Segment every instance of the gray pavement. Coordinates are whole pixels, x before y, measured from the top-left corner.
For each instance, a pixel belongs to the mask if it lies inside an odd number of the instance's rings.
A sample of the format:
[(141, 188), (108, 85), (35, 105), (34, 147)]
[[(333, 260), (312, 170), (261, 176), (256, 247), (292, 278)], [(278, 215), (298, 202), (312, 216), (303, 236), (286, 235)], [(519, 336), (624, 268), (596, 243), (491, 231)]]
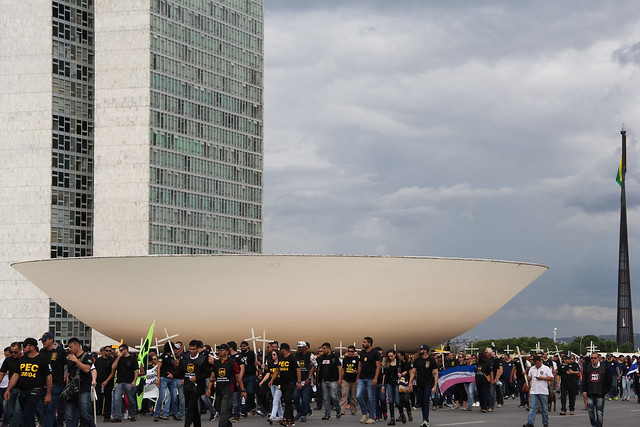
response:
[[(527, 412), (522, 408), (517, 407), (518, 401), (506, 400), (505, 405), (491, 413), (481, 413), (478, 408), (473, 407), (473, 411), (452, 410), (446, 407), (430, 412), (430, 426), (462, 426), (475, 425), (498, 426), (515, 426), (519, 427), (526, 423)], [(627, 402), (619, 401), (606, 401), (605, 405), (604, 418), (605, 426), (640, 427), (640, 406), (635, 399)], [(305, 423), (296, 422), (296, 427), (318, 427), (322, 426), (333, 427), (341, 426), (348, 427), (361, 427), (359, 413), (355, 416), (347, 415), (338, 420), (333, 413), (331, 419), (326, 421), (320, 420), (324, 412), (315, 410), (312, 417)], [(558, 398), (557, 406), (558, 410), (550, 413), (550, 426), (589, 426), (590, 422), (581, 400), (577, 401), (575, 415), (559, 416), (560, 403)], [(145, 426), (154, 427), (180, 427), (185, 423), (172, 420), (154, 423), (152, 416), (144, 415), (135, 423), (137, 427)], [(255, 415), (241, 420), (233, 426), (269, 427), (266, 418)], [(203, 427), (218, 427), (218, 420), (209, 421), (209, 413), (201, 416)], [(421, 419), (419, 410), (414, 412), (414, 421), (405, 425), (407, 427), (419, 427)], [(536, 416), (536, 426), (542, 426), (541, 415)], [(380, 427), (386, 427), (388, 421), (382, 421), (375, 423)], [(118, 425), (133, 424), (126, 420)], [(403, 423), (397, 422), (398, 427)]]

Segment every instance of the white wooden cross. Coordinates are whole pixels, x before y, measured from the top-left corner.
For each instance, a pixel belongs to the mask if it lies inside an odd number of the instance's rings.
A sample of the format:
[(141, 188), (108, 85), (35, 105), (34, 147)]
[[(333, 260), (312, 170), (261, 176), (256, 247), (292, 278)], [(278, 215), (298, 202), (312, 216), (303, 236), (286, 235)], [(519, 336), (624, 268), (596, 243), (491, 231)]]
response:
[[(247, 341), (252, 340), (253, 344), (253, 349), (254, 353), (257, 353), (256, 346), (256, 341), (261, 338), (263, 337), (259, 336), (255, 336), (254, 329), (255, 328), (251, 328), (252, 337), (250, 338), (246, 338), (243, 340)], [(264, 352), (263, 353), (264, 355)]]
[(542, 353), (542, 348), (540, 346), (540, 342), (538, 342), (535, 349), (531, 349), (531, 352), (535, 352), (536, 354), (538, 353)]
[(505, 353), (510, 355), (514, 350), (509, 348), (511, 347), (509, 345), (508, 343), (505, 350), (504, 348), (503, 350)]
[(340, 341), (340, 345), (337, 347), (335, 348), (339, 349), (340, 357), (341, 359), (343, 356), (343, 350), (349, 349), (347, 348), (349, 347), (344, 347), (342, 341)]
[(593, 341), (591, 341), (589, 346), (587, 348), (590, 354), (596, 352), (598, 352), (597, 345), (596, 347), (593, 343)]
[(258, 337), (255, 337), (255, 341), (260, 342), (262, 342), (262, 346), (263, 362), (264, 364), (268, 363), (265, 355), (266, 349), (266, 343), (271, 341), (273, 340), (267, 340), (266, 335), (266, 330), (263, 330), (262, 338)]
[(463, 349), (466, 351), (470, 351), (470, 354), (474, 354), (474, 350), (479, 350), (479, 348), (477, 348), (473, 347), (473, 342), (472, 342), (470, 347), (467, 347)]
[[(179, 336), (179, 334), (175, 334), (171, 336), (169, 336), (169, 335), (166, 328), (164, 328), (165, 334), (165, 338), (163, 338), (159, 340), (156, 341), (156, 345), (160, 344), (160, 343), (171, 340), (171, 339)], [(172, 355), (175, 359), (175, 352), (173, 346), (174, 345), (170, 345), (171, 353), (172, 351)]]

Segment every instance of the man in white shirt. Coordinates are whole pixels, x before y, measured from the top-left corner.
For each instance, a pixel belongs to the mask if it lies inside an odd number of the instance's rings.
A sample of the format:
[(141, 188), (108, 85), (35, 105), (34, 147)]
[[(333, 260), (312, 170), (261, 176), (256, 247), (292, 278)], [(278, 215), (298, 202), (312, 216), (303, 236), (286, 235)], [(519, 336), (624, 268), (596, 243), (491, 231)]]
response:
[(549, 381), (554, 381), (554, 376), (552, 371), (549, 367), (542, 364), (541, 356), (537, 355), (533, 357), (534, 366), (529, 369), (528, 375), (530, 382), (530, 410), (528, 416), (527, 423), (522, 427), (534, 427), (536, 414), (539, 404), (542, 415), (543, 426), (548, 426), (549, 422), (548, 409)]

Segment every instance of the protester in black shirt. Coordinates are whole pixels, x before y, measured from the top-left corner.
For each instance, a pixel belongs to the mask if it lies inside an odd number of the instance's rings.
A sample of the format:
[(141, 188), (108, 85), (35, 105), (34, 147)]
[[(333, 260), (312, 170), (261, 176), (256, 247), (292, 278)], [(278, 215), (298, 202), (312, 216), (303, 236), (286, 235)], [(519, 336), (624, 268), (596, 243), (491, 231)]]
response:
[[(362, 351), (360, 357), (360, 363), (358, 367), (357, 383), (357, 390), (356, 394), (362, 414), (361, 423), (374, 424), (377, 410), (376, 397), (376, 387), (381, 368), (381, 357), (379, 352), (372, 348), (373, 340), (371, 337), (365, 337), (362, 342)], [(364, 394), (366, 390), (369, 401), (368, 407), (364, 399)]]
[(88, 352), (84, 352), (78, 338), (70, 338), (68, 344), (69, 348), (69, 352), (67, 365), (68, 369), (69, 381), (78, 381), (80, 393), (75, 399), (67, 400), (66, 415), (66, 427), (76, 427), (80, 420), (84, 426), (91, 427), (96, 427), (93, 416), (91, 394), (92, 377), (91, 370), (93, 363), (93, 358)]
[[(233, 403), (232, 398), (234, 392), (237, 384), (243, 384), (240, 374), (240, 369), (237, 362), (229, 358), (229, 348), (227, 344), (223, 344), (218, 347), (219, 359), (214, 361), (213, 366), (209, 380), (209, 385), (206, 394), (207, 397), (211, 396), (213, 388), (215, 387), (215, 401), (214, 405), (216, 410), (220, 415), (219, 422), (219, 427), (228, 427), (230, 424), (230, 417)], [(240, 391), (242, 397), (246, 397), (246, 391), (243, 387)]]
[(342, 369), (338, 355), (333, 352), (330, 343), (326, 342), (321, 345), (322, 354), (317, 358), (318, 368), (318, 382), (321, 382), (325, 413), (322, 419), (327, 421), (330, 417), (331, 409), (332, 405), (336, 410), (337, 419), (341, 417), (341, 412), (338, 395), (341, 384), (340, 377), (340, 372)]
[[(286, 343), (280, 344), (280, 356), (278, 360), (278, 366), (272, 376), (278, 378), (285, 406), (283, 418), (284, 426), (291, 427), (295, 425), (293, 417), (293, 394), (297, 384), (298, 389), (302, 388), (300, 369), (296, 357), (290, 352), (290, 346)], [(275, 378), (271, 378), (270, 383), (270, 387), (273, 383)]]
[(43, 334), (40, 340), (44, 346), (39, 353), (49, 359), (49, 364), (51, 368), (53, 385), (51, 392), (51, 402), (44, 407), (44, 414), (42, 414), (42, 427), (53, 427), (56, 419), (56, 410), (61, 393), (65, 385), (64, 370), (66, 362), (66, 354), (62, 346), (55, 342), (53, 333), (47, 332)]
[(605, 396), (610, 390), (613, 378), (609, 369), (604, 362), (601, 362), (598, 353), (593, 352), (590, 357), (590, 363), (583, 365), (583, 395), (587, 398), (589, 418), (592, 426), (602, 426), (605, 400)]
[(181, 361), (178, 370), (184, 374), (184, 389), (186, 409), (185, 410), (184, 427), (188, 427), (192, 424), (196, 427), (200, 427), (201, 423), (198, 402), (201, 396), (205, 394), (205, 388), (206, 380), (210, 374), (210, 369), (207, 358), (204, 354), (198, 352), (198, 340), (192, 340), (189, 344), (189, 354), (184, 357)]
[[(22, 421), (22, 412), (19, 401), (20, 390), (18, 388), (14, 388), (10, 393), (9, 401), (6, 401), (5, 412), (3, 416), (3, 426), (9, 425), (20, 425)], [(13, 342), (10, 346), (10, 357), (6, 358), (0, 369), (0, 381), (6, 375), (9, 381), (11, 379), (12, 375), (18, 371), (18, 361), (23, 355), (21, 342)], [(3, 396), (6, 391), (6, 387), (3, 392)]]
[[(174, 362), (175, 360), (171, 342), (165, 342), (162, 355), (158, 359), (158, 379), (157, 384), (159, 391), (158, 398), (154, 412), (154, 421), (162, 420), (168, 420), (170, 415), (176, 417), (178, 414), (178, 405), (177, 382), (179, 381), (174, 378), (175, 366)], [(164, 410), (160, 414), (164, 402), (167, 395), (168, 395), (167, 401), (164, 405)]]
[(574, 416), (575, 406), (575, 402), (578, 391), (578, 383), (580, 372), (577, 363), (571, 360), (571, 356), (566, 355), (563, 360), (563, 364), (558, 369), (558, 374), (561, 379), (561, 410), (560, 415), (566, 415), (567, 405), (566, 407), (567, 395), (569, 399), (569, 406), (570, 414)]
[(242, 341), (240, 346), (241, 350), (240, 355), (240, 362), (244, 367), (244, 373), (242, 379), (247, 395), (245, 403), (241, 405), (241, 416), (247, 417), (249, 411), (255, 412), (256, 405), (255, 400), (256, 372), (256, 359), (255, 352), (249, 348), (249, 345), (247, 341)]
[[(400, 401), (399, 408), (399, 417), (403, 424), (406, 423), (406, 420), (413, 421), (413, 417), (411, 412), (412, 408), (410, 398), (409, 385), (409, 381), (412, 368), (412, 364), (404, 351), (397, 351), (397, 358), (401, 365), (400, 371), (401, 375), (398, 386), (399, 396)], [(407, 416), (404, 415), (404, 407), (407, 411)]]
[(138, 417), (137, 400), (135, 394), (136, 381), (139, 374), (139, 366), (137, 357), (129, 353), (128, 344), (121, 344), (119, 348), (119, 353), (112, 366), (112, 370), (109, 380), (115, 373), (116, 379), (116, 383), (114, 389), (113, 416), (111, 422), (121, 422), (123, 417), (122, 398), (125, 393), (129, 404), (129, 419), (134, 422)]
[(354, 345), (349, 345), (342, 362), (341, 381), (341, 394), (340, 401), (341, 413), (346, 413), (346, 407), (349, 395), (351, 396), (350, 405), (350, 411), (352, 416), (356, 414), (358, 406), (358, 402), (356, 397), (357, 387), (357, 374), (359, 363), (359, 359)]
[(297, 351), (295, 354), (301, 374), (302, 388), (300, 389), (296, 388), (294, 392), (294, 400), (297, 412), (295, 420), (299, 419), (303, 422), (306, 422), (307, 415), (311, 413), (311, 409), (310, 405), (311, 399), (311, 382), (316, 368), (313, 364), (311, 355), (308, 344), (304, 341), (299, 341), (297, 344)]
[(12, 390), (15, 386), (20, 389), (20, 394), (19, 398), (22, 415), (23, 427), (35, 427), (35, 412), (36, 408), (43, 400), (44, 395), (44, 405), (50, 404), (51, 398), (51, 393), (53, 382), (47, 356), (39, 355), (36, 338), (27, 338), (23, 343), (24, 354), (18, 361), (18, 367), (17, 371), (13, 373), (4, 396), (5, 400), (9, 399)]
[(438, 368), (435, 359), (429, 355), (429, 346), (425, 344), (419, 347), (419, 358), (414, 360), (410, 378), (409, 387), (411, 392), (413, 389), (413, 380), (416, 379), (416, 395), (421, 404), (423, 419), (421, 427), (429, 427), (429, 417), (430, 401), (431, 395), (436, 393), (437, 389), (438, 373)]
[(279, 380), (277, 377), (276, 371), (279, 365), (278, 362), (278, 354), (277, 350), (271, 350), (268, 357), (268, 360), (265, 366), (267, 371), (259, 385), (262, 386), (265, 382), (270, 389), (272, 400), (272, 405), (271, 412), (268, 416), (267, 421), (271, 424), (275, 421), (279, 420), (283, 415), (282, 410), (281, 397), (282, 399), (282, 391), (279, 385)]
[(96, 390), (96, 394), (97, 398), (96, 403), (96, 415), (103, 415), (104, 421), (106, 422), (110, 421), (112, 405), (112, 394), (114, 383), (112, 380), (107, 381), (110, 375), (114, 359), (112, 353), (112, 349), (110, 346), (106, 346), (100, 349), (101, 356), (95, 360), (96, 376), (97, 385)]

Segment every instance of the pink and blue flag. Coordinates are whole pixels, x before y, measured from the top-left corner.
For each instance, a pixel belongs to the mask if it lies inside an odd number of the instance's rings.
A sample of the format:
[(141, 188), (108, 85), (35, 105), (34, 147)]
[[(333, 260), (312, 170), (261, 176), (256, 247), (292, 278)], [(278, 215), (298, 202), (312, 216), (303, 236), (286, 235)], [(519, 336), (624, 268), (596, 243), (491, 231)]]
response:
[(476, 366), (462, 365), (460, 366), (452, 367), (439, 372), (438, 379), (438, 383), (441, 393), (443, 393), (450, 387), (456, 384), (463, 383), (475, 383), (475, 377), (477, 369)]

